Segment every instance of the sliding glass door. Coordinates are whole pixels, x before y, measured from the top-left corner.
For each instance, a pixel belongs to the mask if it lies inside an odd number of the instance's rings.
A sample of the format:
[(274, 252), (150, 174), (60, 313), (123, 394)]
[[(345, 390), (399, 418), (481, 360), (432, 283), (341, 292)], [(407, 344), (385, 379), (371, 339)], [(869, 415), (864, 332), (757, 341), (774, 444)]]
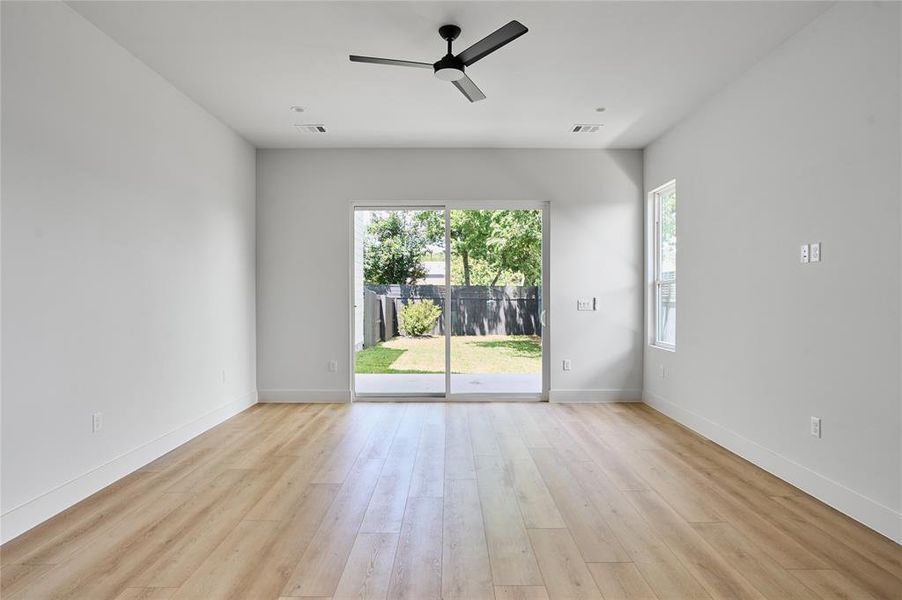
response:
[(546, 211), (542, 205), (495, 208), (454, 206), (434, 207), (355, 207), (353, 219), (353, 387), (356, 400), (399, 397), (474, 399), (508, 397), (532, 399), (544, 398), (547, 368), (545, 287), (547, 282), (544, 257), (547, 250)]
[(446, 354), (443, 315), (447, 285), (444, 252), (444, 209), (397, 209), (359, 209), (354, 212), (354, 388), (356, 396), (443, 396), (446, 391)]
[(542, 394), (542, 274), (543, 226), (542, 211), (537, 209), (452, 209), (450, 213), (450, 393), (455, 394)]

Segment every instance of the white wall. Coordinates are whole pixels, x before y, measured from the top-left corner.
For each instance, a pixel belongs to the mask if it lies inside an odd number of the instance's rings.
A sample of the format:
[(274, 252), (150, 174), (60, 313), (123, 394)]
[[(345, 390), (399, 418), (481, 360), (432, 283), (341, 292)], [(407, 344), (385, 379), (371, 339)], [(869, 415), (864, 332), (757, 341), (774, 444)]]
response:
[[(254, 149), (62, 3), (2, 3), (2, 498), (2, 539), (10, 538), (255, 401)], [(91, 433), (92, 412), (104, 413), (103, 430)]]
[[(899, 511), (902, 498), (900, 431), (900, 151), (900, 5), (840, 2), (645, 151), (646, 192), (675, 177), (678, 197), (678, 304), (676, 353), (646, 348), (645, 390), (648, 403), (889, 536), (902, 539)], [(798, 256), (800, 243), (821, 241), (824, 262), (801, 266)], [(823, 439), (809, 436), (809, 417), (822, 417)]]
[[(258, 155), (258, 380), (261, 400), (345, 400), (349, 397), (350, 279), (350, 209), (352, 201), (392, 203), (457, 200), (500, 201), (509, 200), (550, 201), (551, 323), (552, 398), (595, 400), (638, 398), (642, 379), (642, 244), (641, 151), (467, 150), (259, 150)], [(577, 297), (600, 297), (599, 312), (576, 312)], [(574, 370), (562, 373), (559, 362), (571, 358)], [(328, 373), (328, 360), (339, 360), (339, 372)]]

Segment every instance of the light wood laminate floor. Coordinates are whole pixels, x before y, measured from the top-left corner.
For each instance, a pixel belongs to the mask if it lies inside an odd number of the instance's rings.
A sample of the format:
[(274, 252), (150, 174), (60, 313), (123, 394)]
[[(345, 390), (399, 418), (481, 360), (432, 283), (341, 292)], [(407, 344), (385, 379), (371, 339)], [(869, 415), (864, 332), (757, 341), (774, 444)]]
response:
[(643, 405), (467, 404), (385, 404), (341, 405), (257, 405), (1, 547), (2, 598), (153, 599), (178, 598), (283, 598), (535, 599), (556, 598), (655, 599), (762, 598), (776, 599), (902, 599), (902, 549), (893, 543)]

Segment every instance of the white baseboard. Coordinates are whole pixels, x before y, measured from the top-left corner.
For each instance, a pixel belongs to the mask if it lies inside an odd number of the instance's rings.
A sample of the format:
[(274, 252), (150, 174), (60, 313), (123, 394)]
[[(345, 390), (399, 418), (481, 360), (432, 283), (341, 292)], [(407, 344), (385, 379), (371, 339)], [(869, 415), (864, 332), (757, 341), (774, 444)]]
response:
[(561, 403), (603, 403), (626, 402), (642, 402), (642, 391), (638, 389), (551, 389), (549, 392), (549, 401)]
[(134, 471), (253, 405), (258, 401), (256, 391), (244, 395), (164, 435), (142, 445), (72, 480), (0, 515), (0, 543), (5, 543)]
[(642, 398), (646, 404), (721, 446), (802, 490), (854, 519), (897, 542), (902, 544), (902, 514), (763, 446), (736, 433), (704, 417), (677, 405), (655, 394), (645, 391)]
[(348, 403), (351, 399), (351, 394), (349, 390), (321, 390), (299, 389), (288, 389), (286, 390), (259, 390), (258, 394), (260, 402), (265, 403)]

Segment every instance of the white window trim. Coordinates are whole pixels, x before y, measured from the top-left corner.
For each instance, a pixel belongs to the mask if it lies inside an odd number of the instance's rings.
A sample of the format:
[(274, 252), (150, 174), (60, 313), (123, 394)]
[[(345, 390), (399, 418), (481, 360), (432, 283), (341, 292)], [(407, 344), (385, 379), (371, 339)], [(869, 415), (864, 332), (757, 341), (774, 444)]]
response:
[[(650, 241), (649, 246), (649, 272), (650, 286), (648, 306), (650, 336), (649, 334), (649, 346), (671, 352), (676, 352), (676, 345), (659, 339), (658, 316), (658, 291), (663, 282), (660, 271), (661, 264), (660, 231), (660, 197), (664, 195), (664, 192), (676, 187), (676, 180), (672, 179), (649, 192), (648, 197), (650, 215), (649, 226)], [(666, 282), (676, 284), (677, 278), (675, 273), (673, 280)]]

